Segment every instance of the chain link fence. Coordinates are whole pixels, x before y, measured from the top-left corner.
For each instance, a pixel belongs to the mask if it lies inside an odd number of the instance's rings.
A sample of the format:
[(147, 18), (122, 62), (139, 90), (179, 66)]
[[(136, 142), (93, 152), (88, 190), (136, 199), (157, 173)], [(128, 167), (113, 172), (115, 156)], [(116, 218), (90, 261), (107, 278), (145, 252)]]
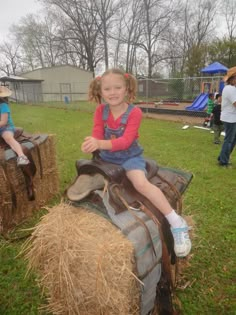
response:
[(198, 77), (180, 78), (158, 79), (138, 79), (138, 97), (139, 101), (137, 103), (145, 113), (153, 114), (168, 115), (184, 116), (186, 121), (186, 117), (198, 118), (202, 119), (203, 123), (207, 115), (206, 113), (208, 97), (209, 93), (221, 93), (225, 83), (222, 81), (222, 77), (216, 76), (209, 77)]
[[(199, 118), (203, 121), (206, 116), (207, 101), (209, 93), (216, 93), (222, 91), (224, 84), (221, 77), (217, 76), (209, 77), (170, 78), (166, 79), (156, 79), (138, 78), (138, 95), (136, 104), (142, 108), (143, 112), (150, 114), (169, 115), (186, 117)], [(16, 97), (11, 100), (21, 103), (29, 103), (44, 106), (72, 109), (80, 109), (89, 111), (93, 111), (95, 107), (87, 102), (87, 87), (90, 82), (65, 82), (58, 84), (47, 84), (39, 82), (35, 83), (29, 82), (22, 82), (20, 84), (9, 87), (15, 92), (12, 94)]]

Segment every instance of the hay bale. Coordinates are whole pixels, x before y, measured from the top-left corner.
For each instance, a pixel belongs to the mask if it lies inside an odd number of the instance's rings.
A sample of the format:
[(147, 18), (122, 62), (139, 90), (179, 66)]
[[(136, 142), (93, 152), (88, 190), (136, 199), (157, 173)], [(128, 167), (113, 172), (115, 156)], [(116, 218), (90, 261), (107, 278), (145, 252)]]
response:
[[(16, 154), (10, 149), (5, 150), (3, 157), (6, 160), (1, 160), (0, 167), (0, 233), (5, 232), (21, 222), (28, 217), (35, 211), (46, 205), (47, 202), (59, 192), (59, 181), (56, 160), (55, 139), (53, 135), (39, 135), (34, 142), (35, 143), (25, 141), (23, 145), (27, 147), (30, 151), (37, 170), (33, 179), (35, 194), (35, 200), (29, 200), (27, 192), (25, 179), (21, 168), (16, 166)], [(42, 175), (40, 171), (41, 170), (40, 165), (42, 166)]]
[(35, 229), (30, 240), (25, 245), (23, 251), (29, 263), (29, 269), (38, 271), (40, 275), (40, 283), (48, 297), (47, 309), (54, 314), (62, 314), (96, 315), (100, 314), (109, 315), (130, 315), (139, 314), (140, 296), (140, 283), (135, 275), (136, 268), (133, 245), (114, 225), (100, 215), (81, 207), (76, 207), (63, 203), (52, 208), (42, 219)]

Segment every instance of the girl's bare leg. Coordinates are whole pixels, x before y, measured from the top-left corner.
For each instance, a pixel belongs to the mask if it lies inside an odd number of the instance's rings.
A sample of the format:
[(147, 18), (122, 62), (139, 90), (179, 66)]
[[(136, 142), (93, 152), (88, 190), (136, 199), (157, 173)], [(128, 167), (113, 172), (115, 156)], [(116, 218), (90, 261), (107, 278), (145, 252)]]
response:
[(21, 146), (14, 138), (13, 133), (9, 131), (5, 131), (2, 135), (2, 136), (5, 141), (12, 149), (13, 150), (15, 151), (18, 156), (21, 156), (25, 154), (23, 152)]
[(183, 257), (188, 255), (191, 249), (191, 242), (189, 238), (188, 232), (188, 228), (187, 224), (184, 219), (175, 212), (172, 208), (165, 196), (160, 189), (148, 181), (146, 177), (144, 172), (140, 170), (132, 170), (126, 172), (127, 176), (132, 183), (134, 187), (137, 191), (143, 195), (157, 208), (163, 213), (171, 226), (171, 230), (173, 235), (175, 246), (174, 245), (176, 256)]
[(151, 201), (153, 205), (157, 207), (164, 215), (167, 215), (171, 213), (173, 209), (171, 207), (168, 201), (165, 196), (160, 189), (149, 182), (146, 177), (144, 172), (140, 170), (132, 170), (127, 172), (127, 176), (132, 183), (136, 190), (143, 195), (149, 200)]
[(14, 137), (12, 132), (8, 131), (5, 131), (2, 135), (2, 137), (5, 141), (11, 148), (14, 152), (15, 151), (18, 156), (17, 164), (20, 165), (25, 165), (29, 163), (29, 161), (28, 159), (23, 152), (22, 148), (18, 141), (16, 141)]

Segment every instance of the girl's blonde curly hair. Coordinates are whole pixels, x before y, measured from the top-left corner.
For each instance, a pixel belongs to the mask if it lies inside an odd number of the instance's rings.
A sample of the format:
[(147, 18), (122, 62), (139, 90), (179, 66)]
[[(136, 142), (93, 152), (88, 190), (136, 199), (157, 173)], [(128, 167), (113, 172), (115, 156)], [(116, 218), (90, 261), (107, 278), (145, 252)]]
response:
[(126, 84), (127, 90), (127, 100), (128, 102), (132, 102), (135, 100), (137, 91), (137, 82), (136, 78), (132, 75), (128, 73), (126, 73), (122, 70), (117, 68), (113, 68), (105, 71), (102, 75), (97, 77), (92, 80), (89, 86), (89, 90), (88, 95), (89, 101), (92, 101), (100, 104), (102, 102), (101, 89), (102, 78), (107, 75), (110, 74), (116, 74), (121, 76), (124, 80)]

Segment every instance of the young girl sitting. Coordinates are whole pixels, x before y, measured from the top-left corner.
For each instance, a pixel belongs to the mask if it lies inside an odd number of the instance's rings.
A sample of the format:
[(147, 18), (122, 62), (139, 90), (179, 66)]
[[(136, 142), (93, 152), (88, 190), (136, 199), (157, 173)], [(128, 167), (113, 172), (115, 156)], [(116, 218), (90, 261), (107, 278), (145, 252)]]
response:
[(25, 165), (29, 164), (29, 160), (28, 159), (24, 154), (22, 150), (21, 145), (15, 140), (14, 135), (14, 125), (12, 120), (11, 115), (10, 109), (8, 103), (8, 97), (12, 94), (10, 90), (6, 87), (2, 86), (0, 86), (0, 137), (2, 137), (7, 144), (11, 147), (11, 149), (15, 151), (18, 156), (17, 161), (17, 165)]
[[(138, 131), (141, 123), (142, 115), (141, 110), (130, 103), (135, 99), (137, 87), (136, 79), (130, 74), (125, 73), (118, 69), (112, 69), (106, 71), (101, 77), (97, 77), (91, 82), (89, 92), (89, 99), (99, 104), (95, 111), (92, 135), (85, 138), (81, 148), (84, 153), (91, 153), (99, 149), (100, 158), (105, 161), (121, 165), (126, 171), (127, 176), (137, 191), (143, 195), (148, 199), (163, 213), (170, 224), (174, 240), (174, 246), (175, 252), (178, 257), (184, 257), (188, 255), (191, 249), (191, 243), (188, 232), (189, 229), (186, 221), (173, 210), (165, 196), (159, 188), (149, 182), (146, 177), (145, 161), (142, 155), (143, 151), (137, 140), (139, 136)], [(104, 103), (101, 103), (103, 99)]]

